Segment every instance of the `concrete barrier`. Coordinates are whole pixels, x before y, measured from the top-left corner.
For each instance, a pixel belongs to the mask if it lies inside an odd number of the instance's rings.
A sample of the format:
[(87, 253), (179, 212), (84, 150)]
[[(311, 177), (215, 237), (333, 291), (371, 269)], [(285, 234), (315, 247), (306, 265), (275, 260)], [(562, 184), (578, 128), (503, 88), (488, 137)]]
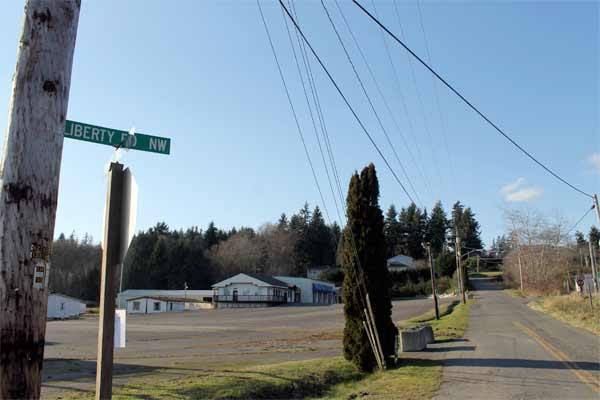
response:
[(424, 337), (425, 335), (425, 340), (427, 344), (430, 344), (435, 342), (433, 330), (431, 326), (429, 325), (422, 325), (423, 333)]
[(434, 337), (432, 328), (428, 325), (422, 325), (402, 330), (400, 333), (400, 350), (404, 352), (421, 351), (425, 349), (427, 344), (434, 342)]

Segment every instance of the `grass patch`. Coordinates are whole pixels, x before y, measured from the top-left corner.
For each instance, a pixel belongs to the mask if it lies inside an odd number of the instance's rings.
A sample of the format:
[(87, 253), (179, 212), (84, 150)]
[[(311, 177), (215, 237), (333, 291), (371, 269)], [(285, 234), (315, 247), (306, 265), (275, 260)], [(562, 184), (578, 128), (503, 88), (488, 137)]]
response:
[[(166, 379), (160, 376), (181, 376), (177, 373), (189, 373), (185, 371), (164, 369), (161, 374), (132, 379), (125, 387), (115, 387), (113, 396), (114, 400), (147, 399), (186, 400), (191, 399), (290, 399), (295, 398), (318, 399), (351, 399), (365, 397), (376, 399), (400, 399), (413, 400), (431, 398), (438, 389), (441, 381), (441, 367), (437, 362), (426, 360), (410, 360), (410, 364), (400, 365), (396, 368), (370, 374), (358, 372), (352, 364), (340, 357), (333, 357), (297, 362), (291, 362), (235, 369), (197, 371), (181, 377)], [(76, 392), (65, 395), (62, 399), (92, 399), (95, 394)]]
[(509, 295), (513, 297), (525, 298), (526, 296), (521, 290), (515, 289), (504, 289), (504, 292)]
[(531, 308), (548, 314), (557, 319), (579, 328), (585, 329), (597, 335), (600, 335), (600, 297), (594, 298), (594, 311), (590, 309), (589, 297), (582, 297), (578, 294), (573, 293), (569, 295), (553, 296), (548, 296), (537, 299), (528, 304)]
[(476, 278), (500, 278), (504, 275), (502, 271), (482, 271), (480, 272), (473, 272), (469, 273), (469, 277)]
[(443, 340), (459, 338), (463, 336), (465, 331), (468, 326), (469, 307), (473, 300), (468, 300), (466, 304), (461, 304), (457, 301), (451, 303), (440, 307), (440, 319), (435, 321), (435, 315), (433, 311), (429, 312), (417, 317), (405, 321), (401, 321), (397, 324), (400, 329), (426, 323), (432, 326), (436, 340)]

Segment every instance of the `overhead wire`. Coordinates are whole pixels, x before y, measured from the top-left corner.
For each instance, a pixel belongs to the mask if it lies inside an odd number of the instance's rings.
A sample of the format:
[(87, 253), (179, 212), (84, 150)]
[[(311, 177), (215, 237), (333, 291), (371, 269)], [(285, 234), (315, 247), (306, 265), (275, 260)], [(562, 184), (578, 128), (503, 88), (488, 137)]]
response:
[(392, 32), (360, 3), (356, 0), (351, 0), (355, 5), (391, 37), (407, 51), (449, 89), (491, 126), (514, 146), (529, 158), (558, 180), (583, 195), (592, 198), (594, 197), (590, 194), (585, 192), (567, 181), (552, 170), (526, 150), (513, 139), (468, 100), (456, 89), (449, 83), (427, 63), (421, 58), (409, 47)]
[(261, 18), (267, 35), (271, 50), (275, 59), (278, 71), (285, 90), (286, 96), (292, 112), (299, 136), (301, 140), (313, 177), (315, 183), (324, 208), (324, 210), (329, 221), (330, 219), (322, 191), (310, 156), (298, 118), (295, 108), (293, 104), (287, 84), (272, 40), (271, 35), (266, 22), (260, 2), (260, 0), (257, 0), (257, 3)]
[[(340, 204), (343, 204), (343, 192), (333, 152), (333, 148), (331, 142), (320, 102), (317, 86), (313, 75), (310, 58), (308, 56), (305, 43), (301, 39), (296, 29), (294, 29), (295, 35), (301, 46), (301, 51), (303, 59), (308, 67), (310, 80), (309, 81), (310, 85), (317, 107), (317, 114), (318, 114), (322, 132), (325, 140), (327, 151), (331, 167), (333, 171), (337, 189), (340, 197)], [(288, 4), (290, 5), (290, 9), (298, 21), (298, 17), (293, 0), (288, 0)]]
[(429, 180), (425, 175), (420, 163), (416, 159), (406, 138), (393, 112), (385, 95), (382, 90), (380, 85), (352, 29), (340, 5), (338, 0), (334, 0), (335, 4), (354, 43), (372, 79), (380, 97), (384, 104), (388, 113), (396, 128), (409, 155), (411, 160), (416, 167), (431, 198), (434, 199)]
[(285, 5), (282, 0), (277, 0), (286, 13), (311, 51), (311, 52), (335, 88), (342, 98), (347, 107), (351, 112), (353, 116), (379, 155), (382, 159), (396, 181), (400, 186), (407, 197), (414, 203), (414, 200), (381, 150), (374, 140), (372, 136), (352, 106), (331, 74), (308, 40), (304, 33), (291, 14)]
[[(429, 143), (431, 158), (440, 184), (444, 183), (443, 182), (442, 174), (440, 169), (439, 164), (435, 150), (436, 146), (434, 145), (433, 138), (429, 125), (422, 99), (421, 98), (419, 92), (416, 92), (419, 94), (418, 101), (419, 101), (421, 114), (423, 118), (423, 124)], [(398, 72), (392, 57), (385, 35), (381, 32), (381, 37), (387, 58), (392, 70), (394, 79), (399, 93), (405, 116), (410, 123), (412, 124), (409, 113)], [(378, 15), (378, 13), (374, 0), (371, 0), (376, 14)], [(416, 78), (413, 76), (415, 87), (418, 89), (416, 82)]]
[[(291, 35), (286, 17), (282, 9), (282, 15), (291, 47), (304, 94), (309, 112), (318, 146), (327, 178), (332, 194), (334, 203), (339, 220), (341, 224), (340, 214), (336, 195), (331, 184), (331, 179), (323, 151), (317, 127), (310, 102), (298, 59), (293, 41)], [(305, 63), (305, 67), (308, 81), (310, 79)]]
[[(449, 149), (447, 137), (447, 130), (446, 121), (443, 114), (438, 91), (438, 82), (432, 77), (434, 92), (434, 96), (436, 101), (437, 109), (440, 120), (440, 124), (444, 145), (450, 166), (452, 181), (455, 188), (457, 183), (454, 160)], [(429, 45), (424, 24), (424, 20), (420, 0), (416, 0), (421, 30), (422, 32), (425, 45), (427, 58), (429, 63), (432, 64), (432, 59)], [(396, 4), (394, 0), (394, 5)]]
[(415, 196), (421, 205), (423, 207), (423, 203), (414, 186), (399, 156), (375, 107), (361, 78), (347, 49), (323, 0), (320, 0), (322, 6), (341, 46), (359, 84), (382, 131), (399, 165)]
[(595, 205), (592, 205), (574, 225), (565, 233), (565, 236), (568, 236), (585, 218), (591, 211), (595, 209)]

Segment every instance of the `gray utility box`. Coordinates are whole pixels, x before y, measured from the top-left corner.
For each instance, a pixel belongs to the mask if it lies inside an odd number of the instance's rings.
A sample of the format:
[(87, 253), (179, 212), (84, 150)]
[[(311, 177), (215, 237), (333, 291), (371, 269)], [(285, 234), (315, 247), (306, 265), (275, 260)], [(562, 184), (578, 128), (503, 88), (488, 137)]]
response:
[(426, 348), (427, 344), (432, 343), (435, 341), (432, 328), (428, 325), (422, 325), (406, 329), (400, 332), (400, 350), (403, 352), (422, 351)]

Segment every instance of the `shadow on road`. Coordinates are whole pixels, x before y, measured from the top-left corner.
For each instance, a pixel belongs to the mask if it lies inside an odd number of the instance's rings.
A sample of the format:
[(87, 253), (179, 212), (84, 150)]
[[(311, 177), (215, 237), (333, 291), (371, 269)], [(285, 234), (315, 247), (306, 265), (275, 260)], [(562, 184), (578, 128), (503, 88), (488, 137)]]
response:
[[(95, 377), (96, 373), (96, 360), (61, 359), (44, 359), (43, 379), (43, 383), (55, 381), (75, 380), (81, 378)], [(162, 368), (149, 366), (122, 364), (117, 363), (113, 365), (113, 375), (117, 375), (138, 374), (151, 372)]]
[(476, 348), (476, 346), (456, 346), (452, 347), (443, 347), (427, 348), (426, 351), (429, 352), (441, 352), (462, 351), (474, 351)]
[(469, 277), (469, 283), (472, 289), (478, 291), (492, 291), (503, 290), (504, 286), (502, 281), (498, 281), (496, 278), (486, 277)]
[[(560, 370), (569, 369), (571, 368), (560, 361), (546, 360), (513, 359), (491, 358), (484, 358), (480, 359), (470, 358), (448, 358), (439, 361), (441, 365), (446, 366), (475, 367), (513, 368), (553, 369)], [(589, 371), (600, 371), (600, 363), (571, 361), (570, 364), (580, 370)], [(410, 359), (402, 359), (410, 362)]]

